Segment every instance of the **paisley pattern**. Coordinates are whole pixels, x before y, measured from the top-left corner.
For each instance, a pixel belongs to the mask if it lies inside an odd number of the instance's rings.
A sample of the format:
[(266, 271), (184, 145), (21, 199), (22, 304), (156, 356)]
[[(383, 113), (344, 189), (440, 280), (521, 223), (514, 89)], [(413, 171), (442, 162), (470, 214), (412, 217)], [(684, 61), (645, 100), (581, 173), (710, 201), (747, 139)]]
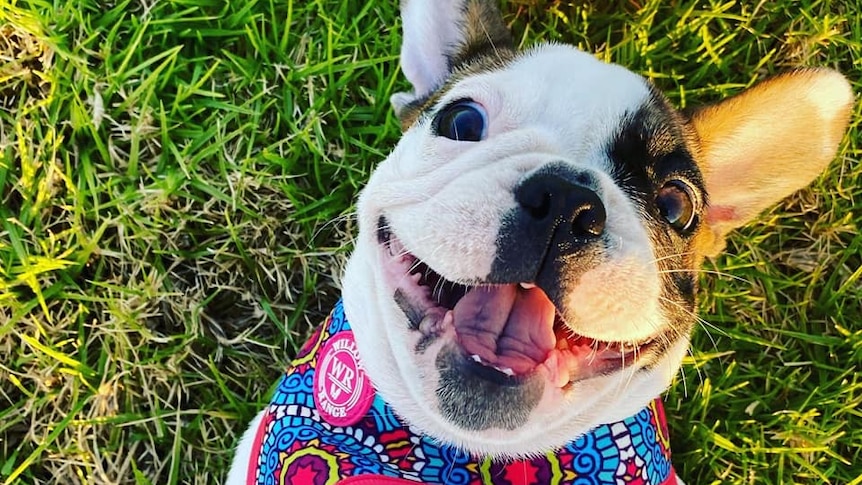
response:
[(313, 389), (319, 349), (334, 335), (342, 335), (350, 329), (340, 301), (325, 323), (305, 345), (281, 380), (258, 430), (248, 477), (248, 485), (332, 485), (348, 477), (375, 476), (421, 483), (478, 485), (483, 484), (518, 485), (574, 484), (595, 485), (671, 485), (677, 482), (671, 465), (667, 428), (661, 402), (656, 400), (635, 415), (623, 421), (600, 426), (554, 453), (532, 459), (508, 461), (478, 460), (453, 447), (440, 444), (400, 421), (388, 404), (374, 393), (369, 409), (350, 426), (338, 426), (328, 423), (316, 409)]

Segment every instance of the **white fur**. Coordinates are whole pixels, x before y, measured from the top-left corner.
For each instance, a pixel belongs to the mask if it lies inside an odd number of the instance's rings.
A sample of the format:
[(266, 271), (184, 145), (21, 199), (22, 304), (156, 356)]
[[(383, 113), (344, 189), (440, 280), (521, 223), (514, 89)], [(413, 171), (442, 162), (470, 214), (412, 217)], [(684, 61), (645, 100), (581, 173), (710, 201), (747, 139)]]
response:
[(448, 55), (450, 50), (456, 47), (460, 40), (457, 14), (462, 2), (458, 0), (437, 0), (433, 2), (415, 1), (402, 1), (403, 32), (410, 33), (403, 38), (401, 53), (401, 66), (404, 74), (414, 87), (414, 97), (424, 97), (438, 87), (448, 74)]

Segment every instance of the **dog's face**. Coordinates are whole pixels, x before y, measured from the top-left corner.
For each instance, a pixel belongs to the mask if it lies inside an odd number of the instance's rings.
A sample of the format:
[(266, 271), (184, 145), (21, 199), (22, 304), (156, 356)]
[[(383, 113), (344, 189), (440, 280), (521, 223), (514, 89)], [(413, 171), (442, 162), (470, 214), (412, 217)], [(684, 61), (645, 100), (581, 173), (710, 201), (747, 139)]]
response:
[(815, 177), (832, 158), (844, 128), (852, 96), (843, 77), (829, 71), (803, 71), (777, 78), (724, 103), (685, 115), (676, 111), (644, 78), (566, 45), (542, 45), (516, 53), (495, 7), (481, 0), (437, 2), (413, 0), (405, 5), (402, 65), (415, 90), (392, 98), (406, 131), (394, 151), (376, 170), (358, 202), (360, 233), (344, 279), (344, 299), (366, 369), (381, 394), (406, 421), (438, 439), (477, 453), (520, 455), (542, 452), (570, 440), (597, 425), (628, 417), (664, 390), (677, 372), (693, 329), (698, 267), (704, 257), (719, 251), (724, 234)]

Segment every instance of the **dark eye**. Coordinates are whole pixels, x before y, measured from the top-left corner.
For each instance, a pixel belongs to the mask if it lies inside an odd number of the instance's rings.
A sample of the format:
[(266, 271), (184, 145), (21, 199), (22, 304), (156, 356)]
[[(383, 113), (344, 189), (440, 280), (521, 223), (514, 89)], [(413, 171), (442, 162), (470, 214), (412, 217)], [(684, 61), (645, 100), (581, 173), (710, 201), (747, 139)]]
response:
[(679, 180), (673, 180), (666, 183), (659, 191), (656, 198), (656, 203), (660, 214), (675, 230), (683, 232), (689, 230), (693, 225), (695, 221), (695, 204), (691, 189), (687, 184)]
[(451, 104), (442, 109), (437, 115), (434, 122), (436, 135), (458, 141), (469, 141), (473, 142), (483, 140), (487, 134), (487, 115), (483, 107), (474, 101), (462, 100)]

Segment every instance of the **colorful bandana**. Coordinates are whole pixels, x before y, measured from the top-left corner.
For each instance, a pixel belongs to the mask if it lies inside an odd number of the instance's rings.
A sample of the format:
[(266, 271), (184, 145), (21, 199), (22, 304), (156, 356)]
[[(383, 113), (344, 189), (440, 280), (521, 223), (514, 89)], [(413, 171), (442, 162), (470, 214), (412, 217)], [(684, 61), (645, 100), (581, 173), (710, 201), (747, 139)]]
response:
[(401, 421), (390, 406), (375, 393), (359, 362), (353, 335), (339, 301), (329, 318), (304, 346), (280, 382), (257, 431), (247, 481), (248, 485), (390, 485), (411, 483), (458, 484), (546, 485), (550, 484), (673, 485), (677, 483), (671, 464), (667, 428), (661, 402), (657, 399), (633, 416), (621, 422), (602, 425), (557, 451), (533, 459), (494, 461), (489, 458), (477, 459), (456, 448), (438, 443)]

